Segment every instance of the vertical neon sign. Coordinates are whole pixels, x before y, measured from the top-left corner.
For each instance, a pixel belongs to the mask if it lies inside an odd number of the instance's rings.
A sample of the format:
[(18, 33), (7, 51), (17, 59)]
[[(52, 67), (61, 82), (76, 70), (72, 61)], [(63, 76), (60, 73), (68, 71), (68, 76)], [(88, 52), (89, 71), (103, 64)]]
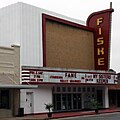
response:
[(97, 12), (92, 13), (88, 18), (87, 21), (87, 26), (92, 27), (90, 28), (94, 28), (95, 32), (94, 33), (94, 51), (95, 65), (95, 69), (98, 70), (108, 70), (109, 68), (109, 64), (110, 58), (109, 53), (110, 55), (110, 37), (111, 33), (110, 35), (111, 29), (110, 30), (111, 26), (111, 14), (114, 10), (111, 8), (109, 9)]

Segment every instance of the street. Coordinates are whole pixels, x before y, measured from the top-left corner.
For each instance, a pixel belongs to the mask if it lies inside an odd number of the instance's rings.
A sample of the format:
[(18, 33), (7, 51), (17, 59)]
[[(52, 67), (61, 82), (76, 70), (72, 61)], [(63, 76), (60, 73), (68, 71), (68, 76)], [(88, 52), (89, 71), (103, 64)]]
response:
[(102, 114), (94, 115), (84, 116), (80, 116), (78, 117), (79, 116), (75, 117), (64, 118), (56, 119), (53, 120), (120, 120), (120, 113), (116, 112), (118, 113), (112, 113)]

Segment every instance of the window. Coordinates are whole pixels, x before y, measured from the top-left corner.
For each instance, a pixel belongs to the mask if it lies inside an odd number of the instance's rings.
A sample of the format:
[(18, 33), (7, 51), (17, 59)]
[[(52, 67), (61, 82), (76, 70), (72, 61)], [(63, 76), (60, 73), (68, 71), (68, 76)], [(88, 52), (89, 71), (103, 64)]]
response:
[(62, 92), (66, 92), (66, 87), (62, 87)]
[(87, 87), (87, 92), (90, 92), (90, 87)]
[(78, 87), (78, 92), (81, 92), (81, 87)]
[(92, 92), (95, 92), (95, 88), (93, 86), (92, 88)]
[(84, 86), (83, 88), (83, 92), (86, 92), (86, 88)]
[(55, 91), (55, 87), (54, 86), (52, 90), (53, 90), (54, 93)]
[(68, 92), (71, 92), (71, 87), (68, 87)]
[(57, 92), (60, 92), (60, 87), (57, 87)]
[(9, 90), (0, 90), (0, 108), (10, 109), (9, 108)]
[(73, 92), (76, 92), (76, 87), (73, 87)]

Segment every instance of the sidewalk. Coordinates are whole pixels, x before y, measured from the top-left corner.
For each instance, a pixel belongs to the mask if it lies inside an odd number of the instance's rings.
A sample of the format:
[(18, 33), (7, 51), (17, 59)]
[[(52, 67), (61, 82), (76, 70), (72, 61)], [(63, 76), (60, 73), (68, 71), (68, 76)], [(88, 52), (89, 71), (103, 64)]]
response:
[[(52, 119), (60, 118), (69, 117), (81, 116), (86, 115), (95, 115), (95, 112), (93, 111), (81, 111), (79, 112), (67, 112), (57, 113), (53, 113), (51, 120)], [(23, 117), (19, 117), (9, 118), (5, 118), (1, 120), (47, 120), (47, 114), (40, 114), (38, 115), (26, 115)], [(120, 112), (120, 107), (119, 109), (117, 108), (113, 109), (109, 109), (99, 110), (99, 114), (112, 113), (116, 112)]]

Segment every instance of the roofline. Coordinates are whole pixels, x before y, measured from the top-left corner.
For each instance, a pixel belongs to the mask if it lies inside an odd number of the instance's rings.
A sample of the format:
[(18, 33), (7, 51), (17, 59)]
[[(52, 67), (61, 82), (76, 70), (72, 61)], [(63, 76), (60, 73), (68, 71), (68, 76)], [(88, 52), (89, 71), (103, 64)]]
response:
[(75, 68), (77, 69), (67, 68), (56, 68), (48, 67), (44, 67), (30, 66), (22, 66), (21, 69), (24, 70), (36, 70), (45, 71), (49, 72), (47, 71), (52, 72), (72, 72), (85, 73), (93, 73), (106, 74), (115, 74), (116, 76), (116, 73), (108, 71), (100, 70), (89, 70), (83, 69), (79, 69)]

